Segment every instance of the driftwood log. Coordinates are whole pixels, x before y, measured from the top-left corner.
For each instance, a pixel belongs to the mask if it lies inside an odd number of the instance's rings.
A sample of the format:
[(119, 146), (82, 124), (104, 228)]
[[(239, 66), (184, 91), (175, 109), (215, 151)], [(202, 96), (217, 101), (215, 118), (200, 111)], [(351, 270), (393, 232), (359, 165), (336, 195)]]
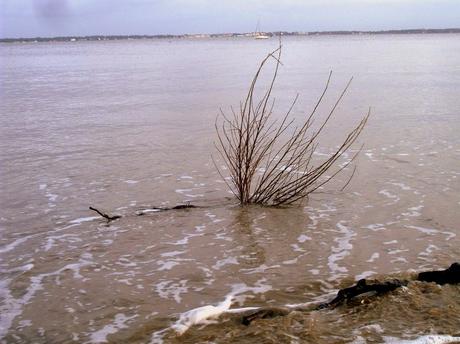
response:
[[(146, 214), (150, 212), (174, 210), (188, 209), (193, 208), (197, 208), (197, 206), (192, 205), (188, 203), (187, 204), (183, 204), (177, 205), (173, 207), (151, 207), (140, 210), (136, 212), (136, 216), (141, 216)], [(105, 213), (94, 207), (90, 206), (89, 209), (98, 213), (101, 217), (105, 218), (108, 222), (118, 219), (122, 217), (121, 215), (117, 215), (111, 216)]]
[(434, 282), (441, 285), (448, 284), (460, 284), (460, 263), (456, 262), (451, 265), (448, 269), (439, 271), (432, 271), (422, 272), (418, 274), (417, 280), (427, 282)]
[(177, 205), (173, 207), (151, 207), (139, 210), (136, 213), (137, 216), (141, 216), (151, 212), (159, 212), (171, 210), (177, 210), (186, 209), (197, 208), (199, 207), (186, 203), (188, 204), (183, 204)]
[[(361, 279), (353, 286), (339, 290), (335, 298), (329, 302), (321, 304), (313, 310), (319, 310), (329, 308), (334, 308), (349, 301), (357, 296), (368, 293), (373, 293), (377, 295), (381, 295), (395, 290), (401, 287), (408, 285), (410, 281), (406, 280), (394, 279), (381, 282), (376, 280), (371, 280)], [(423, 282), (433, 282), (441, 285), (448, 284), (460, 284), (460, 263), (456, 262), (451, 265), (448, 269), (436, 271), (428, 271), (419, 273), (415, 280)], [(295, 310), (305, 311), (305, 309), (297, 308), (292, 309), (282, 308), (275, 308), (272, 307), (259, 309), (243, 316), (240, 322), (245, 325), (250, 325), (251, 322), (257, 319), (265, 319), (280, 316), (284, 316)]]
[(394, 290), (400, 287), (405, 286), (410, 282), (406, 280), (400, 280), (396, 279), (382, 282), (376, 280), (372, 280), (360, 279), (356, 285), (351, 287), (342, 289), (338, 291), (337, 295), (331, 302), (321, 304), (315, 309), (333, 308), (357, 296), (368, 293), (374, 293), (380, 295)]
[(276, 317), (280, 316), (284, 316), (288, 315), (291, 311), (292, 310), (287, 308), (281, 307), (269, 307), (271, 308), (266, 307), (268, 308), (259, 309), (243, 316), (241, 321), (244, 325), (248, 326), (253, 320), (258, 319), (267, 319)]

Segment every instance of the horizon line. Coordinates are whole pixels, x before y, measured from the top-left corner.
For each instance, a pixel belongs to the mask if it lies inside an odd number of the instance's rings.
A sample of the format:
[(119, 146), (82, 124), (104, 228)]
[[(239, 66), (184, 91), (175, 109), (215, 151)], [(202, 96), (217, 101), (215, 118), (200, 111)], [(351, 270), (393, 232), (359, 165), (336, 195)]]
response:
[[(118, 38), (120, 39), (133, 37), (144, 38), (161, 38), (202, 37), (210, 38), (217, 37), (248, 36), (255, 35), (255, 32), (222, 32), (220, 33), (193, 33), (171, 34), (166, 33), (162, 34), (102, 34), (80, 35), (52, 36), (37, 36), (15, 37), (0, 37), (0, 42), (10, 41), (33, 40), (53, 40), (78, 38), (82, 39), (87, 38)], [(397, 33), (407, 34), (414, 33), (460, 33), (460, 27), (455, 27), (453, 28), (423, 28), (401, 29), (373, 30), (334, 30), (312, 31), (265, 31), (260, 33), (272, 35), (273, 36), (280, 36), (299, 35), (297, 36), (315, 35), (354, 34), (374, 34)]]

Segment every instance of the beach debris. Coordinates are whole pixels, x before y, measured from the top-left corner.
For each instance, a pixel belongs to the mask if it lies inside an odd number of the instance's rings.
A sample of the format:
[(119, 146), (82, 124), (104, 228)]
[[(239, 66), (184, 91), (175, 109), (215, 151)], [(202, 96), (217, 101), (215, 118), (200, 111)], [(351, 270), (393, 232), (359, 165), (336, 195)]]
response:
[[(329, 302), (320, 304), (315, 308), (309, 310), (320, 310), (330, 308), (334, 308), (351, 300), (357, 296), (371, 293), (377, 295), (382, 295), (408, 285), (412, 281), (408, 280), (393, 279), (382, 281), (361, 279), (353, 286), (339, 290), (335, 298)], [(435, 270), (422, 272), (417, 275), (416, 281), (425, 282), (434, 282), (441, 285), (448, 284), (460, 284), (460, 263), (455, 262), (448, 268), (444, 270)], [(308, 311), (307, 309), (301, 308), (294, 308), (290, 309), (281, 307), (277, 308), (271, 307), (266, 307), (257, 310), (248, 315), (244, 315), (241, 319), (241, 323), (249, 326), (251, 322), (257, 319), (265, 319), (280, 316), (284, 316), (295, 310), (300, 311)]]
[(173, 207), (150, 207), (136, 211), (136, 215), (141, 216), (149, 213), (166, 211), (171, 210), (176, 210), (189, 209), (198, 208), (198, 207), (188, 202), (184, 204), (180, 204)]
[[(179, 210), (186, 209), (199, 208), (196, 206), (189, 203), (191, 202), (188, 202), (184, 204), (180, 204), (172, 207), (155, 207), (157, 206), (147, 207), (139, 210), (134, 213), (138, 216), (141, 216), (146, 214), (171, 210)], [(90, 206), (89, 209), (98, 213), (101, 217), (105, 218), (108, 222), (118, 219), (122, 217), (121, 215), (117, 215), (111, 216), (105, 213), (94, 207)]]
[(258, 309), (242, 317), (241, 323), (247, 326), (253, 321), (257, 319), (268, 319), (280, 316), (285, 316), (291, 312), (292, 310), (285, 307), (268, 307), (270, 308), (266, 308)]
[(360, 279), (355, 286), (350, 287), (339, 290), (336, 297), (332, 301), (318, 305), (317, 309), (322, 309), (326, 308), (335, 307), (355, 297), (363, 294), (372, 293), (380, 295), (394, 290), (403, 286), (405, 286), (410, 282), (407, 280), (403, 280), (395, 279), (382, 282), (376, 280), (372, 280)]
[(95, 208), (91, 206), (90, 205), (89, 209), (94, 211), (98, 213), (101, 216), (107, 220), (107, 222), (108, 222), (121, 218), (121, 217), (122, 216), (118, 215), (111, 216), (107, 214), (102, 212), (96, 208)]
[(193, 309), (182, 314), (180, 316), (177, 322), (170, 327), (173, 329), (180, 335), (184, 334), (191, 326), (201, 324), (205, 325), (212, 323), (209, 319), (214, 319), (218, 317), (229, 309), (232, 303), (233, 299), (233, 295), (228, 295), (225, 300), (216, 305), (207, 305)]
[(419, 281), (430, 282), (434, 282), (441, 285), (448, 284), (460, 284), (460, 263), (454, 262), (448, 269), (439, 271), (428, 271), (419, 273), (417, 279)]

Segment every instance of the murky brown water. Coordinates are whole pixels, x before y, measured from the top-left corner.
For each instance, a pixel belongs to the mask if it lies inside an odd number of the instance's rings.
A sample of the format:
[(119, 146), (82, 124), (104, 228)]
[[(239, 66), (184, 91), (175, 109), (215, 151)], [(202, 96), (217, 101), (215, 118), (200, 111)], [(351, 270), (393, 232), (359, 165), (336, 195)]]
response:
[[(330, 310), (295, 312), (286, 317), (257, 321), (247, 328), (239, 323), (235, 314), (224, 314), (217, 323), (205, 327), (195, 326), (180, 337), (167, 328), (184, 312), (206, 304), (217, 304), (232, 292), (236, 299), (232, 307), (304, 304), (313, 305), (332, 298), (338, 288), (348, 286), (361, 277), (382, 276), (410, 277), (420, 270), (445, 267), (460, 259), (460, 112), (460, 40), (458, 35), (387, 36), (375, 37), (320, 37), (284, 40), (283, 66), (275, 92), (280, 110), (299, 92), (301, 100), (294, 115), (299, 118), (313, 105), (331, 68), (334, 72), (331, 100), (352, 74), (356, 80), (324, 138), (320, 153), (327, 153), (371, 105), (374, 113), (359, 142), (365, 143), (352, 184), (341, 193), (332, 184), (313, 195), (305, 205), (284, 209), (237, 206), (212, 165), (215, 116), (220, 108), (239, 104), (259, 60), (278, 43), (273, 40), (127, 41), (95, 43), (10, 44), (1, 46), (0, 157), (1, 188), (0, 229), (0, 339), (6, 343), (144, 343), (164, 341), (174, 343), (339, 343), (389, 342), (431, 334), (460, 335), (460, 287), (414, 283), (389, 295)], [(146, 206), (170, 206), (189, 201), (201, 208), (135, 216), (136, 211)], [(91, 205), (125, 217), (108, 225), (87, 208)], [(339, 188), (349, 178), (346, 174), (338, 176)]]

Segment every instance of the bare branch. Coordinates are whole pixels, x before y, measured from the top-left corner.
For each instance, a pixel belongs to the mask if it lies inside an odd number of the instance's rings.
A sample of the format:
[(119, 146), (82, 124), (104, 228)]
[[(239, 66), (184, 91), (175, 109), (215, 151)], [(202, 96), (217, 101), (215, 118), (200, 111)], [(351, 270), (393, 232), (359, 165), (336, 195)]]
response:
[[(217, 117), (215, 125), (217, 136), (216, 147), (229, 172), (231, 183), (224, 177), (213, 157), (213, 162), (220, 175), (241, 204), (256, 203), (266, 205), (276, 205), (291, 204), (306, 198), (309, 194), (328, 182), (353, 162), (360, 150), (344, 165), (335, 169), (330, 176), (326, 176), (327, 172), (337, 164), (337, 162), (359, 137), (370, 115), (370, 111), (347, 135), (335, 151), (317, 166), (313, 166), (313, 157), (318, 145), (318, 138), (331, 119), (351, 84), (351, 78), (336, 100), (325, 118), (314, 132), (310, 130), (318, 109), (322, 104), (331, 82), (332, 72), (330, 72), (325, 85), (313, 109), (301, 125), (295, 126), (291, 114), (298, 99), (297, 95), (279, 123), (272, 119), (275, 103), (272, 93), (281, 63), (281, 42), (279, 47), (267, 55), (260, 64), (252, 80), (247, 94), (243, 102), (240, 102), (239, 114), (231, 107), (232, 116), (228, 117), (221, 111), (221, 125)], [(255, 89), (260, 75), (270, 60), (275, 61), (273, 73), (265, 92), (259, 100), (255, 100)], [(348, 185), (355, 172), (356, 166), (351, 176), (342, 189)]]

